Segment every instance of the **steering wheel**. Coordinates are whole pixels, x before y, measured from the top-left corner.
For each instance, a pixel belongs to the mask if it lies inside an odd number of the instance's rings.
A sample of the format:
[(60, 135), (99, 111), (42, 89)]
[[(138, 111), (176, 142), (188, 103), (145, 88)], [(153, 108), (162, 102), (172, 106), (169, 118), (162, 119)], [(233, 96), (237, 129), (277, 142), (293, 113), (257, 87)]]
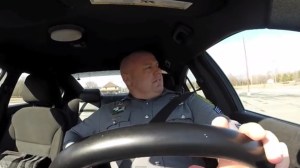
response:
[(139, 125), (112, 130), (100, 133), (89, 137), (79, 142), (72, 145), (60, 153), (51, 164), (49, 168), (76, 168), (96, 165), (113, 161), (131, 158), (150, 156), (187, 156), (218, 157), (235, 159), (249, 164), (255, 167), (262, 168), (273, 167), (273, 165), (269, 164), (266, 158), (262, 144), (256, 141), (253, 141), (245, 135), (229, 129), (213, 127), (208, 125), (203, 125), (176, 123), (154, 123), (156, 124)]

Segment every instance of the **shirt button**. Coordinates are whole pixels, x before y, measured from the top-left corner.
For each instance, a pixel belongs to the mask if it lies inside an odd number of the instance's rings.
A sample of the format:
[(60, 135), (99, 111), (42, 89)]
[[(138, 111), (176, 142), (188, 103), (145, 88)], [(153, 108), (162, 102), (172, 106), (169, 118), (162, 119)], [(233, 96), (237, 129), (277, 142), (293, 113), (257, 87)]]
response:
[(150, 117), (147, 115), (145, 115), (145, 118), (148, 119)]
[(185, 119), (187, 117), (185, 115), (181, 115), (181, 119)]
[(160, 162), (159, 161), (155, 161), (155, 165), (158, 165), (156, 166), (160, 165)]
[(150, 103), (146, 102), (147, 105)]

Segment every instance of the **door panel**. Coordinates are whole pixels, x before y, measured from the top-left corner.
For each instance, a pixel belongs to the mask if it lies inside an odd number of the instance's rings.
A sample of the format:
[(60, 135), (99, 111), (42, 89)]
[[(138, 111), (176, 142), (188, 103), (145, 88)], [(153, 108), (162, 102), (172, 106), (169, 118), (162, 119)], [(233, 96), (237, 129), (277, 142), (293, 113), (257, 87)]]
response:
[(300, 161), (299, 163), (300, 157), (300, 142), (300, 130), (298, 125), (293, 125), (289, 123), (285, 123), (277, 120), (275, 119), (268, 118), (268, 119), (261, 120), (259, 123), (260, 124), (266, 129), (272, 131), (278, 137), (280, 141), (282, 141), (286, 143), (288, 147), (290, 158), (291, 156), (291, 162), (290, 167), (300, 167)]

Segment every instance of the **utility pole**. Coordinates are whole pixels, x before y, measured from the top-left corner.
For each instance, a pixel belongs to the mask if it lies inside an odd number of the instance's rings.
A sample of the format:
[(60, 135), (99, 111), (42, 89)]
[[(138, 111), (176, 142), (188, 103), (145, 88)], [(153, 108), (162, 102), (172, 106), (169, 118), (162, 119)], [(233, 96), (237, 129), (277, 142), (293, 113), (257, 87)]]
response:
[(250, 80), (249, 75), (248, 62), (246, 49), (244, 37), (243, 38), (243, 43), (244, 51), (245, 61), (246, 67), (247, 81), (247, 95), (248, 95), (252, 94), (250, 92)]

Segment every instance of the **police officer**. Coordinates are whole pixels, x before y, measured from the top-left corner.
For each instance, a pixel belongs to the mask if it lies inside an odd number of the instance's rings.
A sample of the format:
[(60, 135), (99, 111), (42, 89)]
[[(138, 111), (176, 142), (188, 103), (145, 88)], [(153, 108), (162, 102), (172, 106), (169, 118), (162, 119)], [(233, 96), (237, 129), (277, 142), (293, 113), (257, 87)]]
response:
[[(130, 92), (129, 96), (120, 101), (102, 106), (98, 111), (94, 112), (91, 116), (69, 130), (66, 134), (64, 141), (64, 147), (67, 147), (73, 143), (81, 139), (103, 131), (140, 124), (146, 124), (173, 98), (178, 95), (175, 92), (164, 89), (162, 73), (157, 61), (153, 54), (145, 51), (137, 51), (124, 58), (120, 67), (121, 75)], [(200, 97), (195, 93), (177, 107), (170, 115), (167, 119), (167, 122), (179, 122), (201, 124), (211, 124), (215, 126), (231, 128), (238, 130), (236, 126), (237, 122), (232, 120), (228, 121), (218, 108), (208, 101)], [(254, 140), (261, 140), (264, 144), (266, 156), (271, 163), (277, 164), (277, 168), (287, 168), (289, 164), (289, 160), (287, 148), (285, 144), (278, 141), (275, 135), (269, 131), (264, 130), (262, 127), (255, 123), (242, 124), (239, 131), (247, 135)], [(202, 160), (198, 158), (171, 156), (156, 156), (152, 157), (137, 158), (125, 161), (118, 161), (114, 164), (120, 167), (143, 167), (147, 168), (158, 167), (177, 167), (181, 168), (193, 165), (198, 165), (205, 166)], [(219, 167), (233, 166), (242, 167), (241, 163), (223, 159), (219, 159)]]

